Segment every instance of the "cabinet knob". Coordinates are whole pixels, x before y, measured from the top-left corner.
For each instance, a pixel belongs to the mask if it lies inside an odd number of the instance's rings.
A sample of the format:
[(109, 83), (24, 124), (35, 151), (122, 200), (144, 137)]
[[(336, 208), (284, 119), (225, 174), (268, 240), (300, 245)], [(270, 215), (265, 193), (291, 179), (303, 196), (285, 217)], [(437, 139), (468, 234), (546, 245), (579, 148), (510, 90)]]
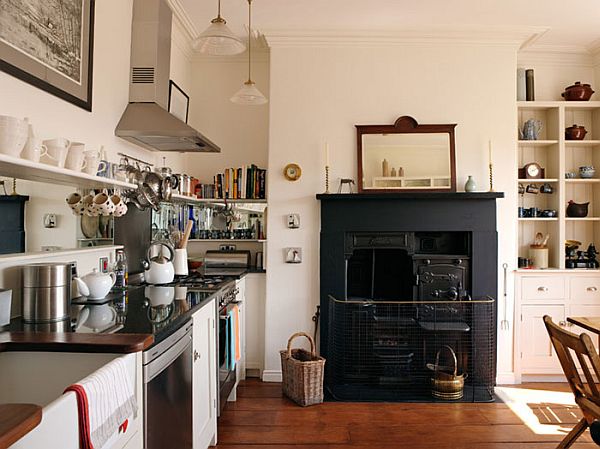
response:
[(588, 286), (587, 291), (591, 292), (595, 292), (597, 291), (597, 287), (593, 286), (590, 287), (589, 288)]
[(199, 351), (194, 350), (194, 356), (193, 354), (194, 362), (196, 362), (201, 357), (200, 353), (197, 352)]
[(540, 286), (539, 288), (538, 286), (538, 291), (542, 292), (546, 292), (548, 291), (548, 287)]
[(562, 320), (564, 321), (559, 321), (559, 325), (562, 327), (565, 327), (567, 323), (565, 322), (567, 321)]

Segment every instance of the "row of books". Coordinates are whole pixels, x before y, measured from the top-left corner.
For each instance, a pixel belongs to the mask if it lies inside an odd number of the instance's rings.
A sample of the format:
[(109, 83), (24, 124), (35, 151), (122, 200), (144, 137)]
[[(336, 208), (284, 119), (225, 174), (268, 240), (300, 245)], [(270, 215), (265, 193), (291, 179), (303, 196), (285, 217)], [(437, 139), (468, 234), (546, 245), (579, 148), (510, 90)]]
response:
[(267, 170), (258, 167), (253, 164), (236, 168), (229, 168), (216, 175), (213, 180), (213, 184), (199, 184), (196, 188), (196, 195), (201, 198), (210, 199), (266, 199), (266, 178)]

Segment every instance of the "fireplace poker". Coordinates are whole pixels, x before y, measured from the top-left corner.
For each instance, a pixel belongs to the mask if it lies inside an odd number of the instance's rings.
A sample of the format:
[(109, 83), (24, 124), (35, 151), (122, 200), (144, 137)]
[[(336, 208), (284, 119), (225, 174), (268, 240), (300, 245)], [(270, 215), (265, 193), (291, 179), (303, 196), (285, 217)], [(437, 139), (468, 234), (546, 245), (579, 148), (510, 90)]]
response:
[(504, 311), (503, 309), (504, 316), (503, 320), (501, 322), (500, 326), (501, 330), (508, 330), (509, 328), (509, 322), (507, 319), (507, 309), (508, 305), (507, 298), (507, 292), (508, 284), (507, 271), (508, 265), (509, 264), (505, 263), (501, 266), (503, 266), (504, 276), (504, 289), (503, 293), (504, 305)]

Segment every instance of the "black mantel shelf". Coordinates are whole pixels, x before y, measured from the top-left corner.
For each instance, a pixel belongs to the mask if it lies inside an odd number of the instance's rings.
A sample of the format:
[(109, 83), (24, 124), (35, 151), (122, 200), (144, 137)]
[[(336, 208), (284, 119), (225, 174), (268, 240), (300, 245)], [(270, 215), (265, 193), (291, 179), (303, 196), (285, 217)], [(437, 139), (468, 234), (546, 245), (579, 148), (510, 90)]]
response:
[(319, 200), (340, 200), (344, 201), (361, 200), (384, 200), (407, 199), (414, 199), (459, 200), (487, 200), (504, 198), (504, 192), (398, 192), (400, 193), (378, 194), (373, 193), (351, 194), (317, 194), (316, 197)]

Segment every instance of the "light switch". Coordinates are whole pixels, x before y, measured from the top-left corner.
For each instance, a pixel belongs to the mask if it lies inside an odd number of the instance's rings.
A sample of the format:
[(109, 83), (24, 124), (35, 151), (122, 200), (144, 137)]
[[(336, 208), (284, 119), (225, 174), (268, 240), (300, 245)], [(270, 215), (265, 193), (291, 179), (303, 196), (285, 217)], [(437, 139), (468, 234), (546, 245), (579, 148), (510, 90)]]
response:
[(296, 229), (300, 227), (300, 215), (296, 213), (292, 214), (288, 214), (287, 217), (287, 227), (291, 229)]

